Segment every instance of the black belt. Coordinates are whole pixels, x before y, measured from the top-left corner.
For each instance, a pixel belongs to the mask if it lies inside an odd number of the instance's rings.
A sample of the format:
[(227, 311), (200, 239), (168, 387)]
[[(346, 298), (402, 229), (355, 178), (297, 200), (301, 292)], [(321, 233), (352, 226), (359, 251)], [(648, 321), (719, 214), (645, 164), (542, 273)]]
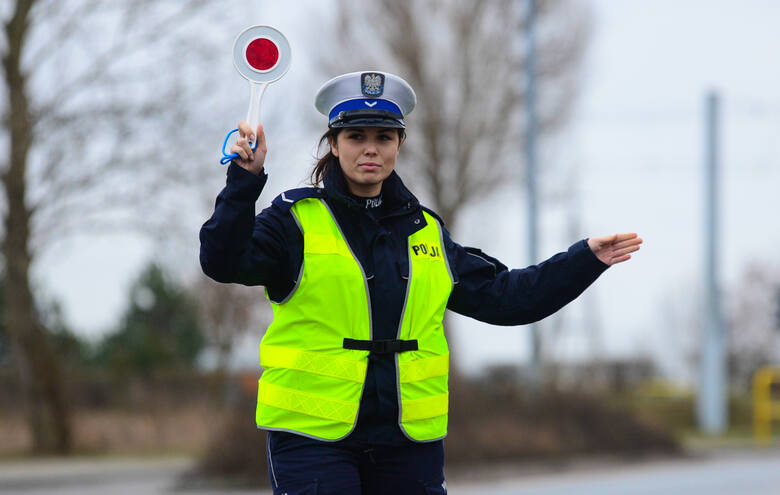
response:
[(418, 340), (402, 340), (398, 339), (384, 340), (359, 340), (348, 338), (344, 338), (343, 344), (343, 348), (347, 349), (362, 350), (370, 351), (373, 354), (387, 354), (418, 350)]

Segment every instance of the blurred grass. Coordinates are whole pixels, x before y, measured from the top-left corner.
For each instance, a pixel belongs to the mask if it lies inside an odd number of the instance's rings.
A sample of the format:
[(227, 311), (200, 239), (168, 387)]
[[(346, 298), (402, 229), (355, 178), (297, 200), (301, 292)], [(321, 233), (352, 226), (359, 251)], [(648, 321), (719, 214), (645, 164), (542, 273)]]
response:
[[(746, 390), (739, 391), (731, 390), (728, 400), (728, 429), (723, 435), (711, 436), (703, 434), (698, 431), (696, 413), (696, 398), (692, 390), (661, 381), (650, 380), (631, 390), (620, 394), (613, 394), (611, 400), (615, 404), (628, 409), (642, 419), (673, 433), (687, 450), (725, 449), (730, 448), (747, 449), (764, 448), (757, 445), (753, 433), (753, 400), (750, 391)], [(780, 448), (780, 426), (776, 421), (773, 425), (773, 433), (769, 448)]]
[[(731, 428), (726, 435), (709, 439), (696, 431), (694, 395), (689, 391), (659, 381), (648, 381), (619, 392), (600, 390), (561, 390), (550, 388), (533, 395), (515, 383), (456, 378), (451, 385), (450, 434), (445, 442), (447, 462), (452, 469), (482, 463), (556, 460), (594, 455), (630, 458), (652, 455), (677, 455), (687, 450), (735, 448), (753, 449), (751, 395), (734, 393), (729, 400)], [(96, 374), (71, 377), (67, 382), (74, 412), (74, 432), (77, 454), (92, 456), (183, 456), (199, 458), (198, 469), (189, 477), (192, 484), (214, 479), (242, 485), (266, 484), (264, 433), (254, 426), (254, 406), (257, 377), (252, 373), (242, 376), (220, 376), (181, 372), (131, 380)], [(0, 379), (0, 459), (26, 456), (31, 444), (25, 421), (17, 406), (22, 400)], [(773, 446), (780, 447), (780, 435), (776, 426)]]
[(450, 434), (446, 443), (448, 463), (468, 463), (481, 460), (499, 460), (552, 459), (594, 454), (638, 457), (653, 454), (678, 454), (681, 449), (676, 437), (661, 425), (645, 419), (623, 404), (613, 403), (604, 395), (580, 390), (548, 388), (534, 394), (513, 383), (472, 382), (461, 380), (452, 385), (451, 396)]
[[(679, 431), (689, 424), (685, 417), (691, 405), (684, 400), (647, 400), (644, 395), (626, 395), (611, 401), (602, 396), (580, 392), (547, 390), (533, 397), (516, 384), (457, 379), (452, 385), (448, 459), (457, 460), (551, 456), (597, 451), (675, 451), (675, 440), (665, 430)], [(114, 455), (160, 453), (202, 455), (212, 446), (215, 435), (243, 437), (254, 429), (253, 416), (257, 376), (229, 377), (191, 373), (167, 373), (148, 378), (123, 379), (100, 373), (70, 376), (66, 383), (74, 414), (74, 433), (76, 454), (110, 454)], [(17, 390), (3, 385), (10, 377), (0, 377), (0, 455), (23, 455), (29, 449), (30, 439), (22, 412), (12, 405), (22, 403)], [(234, 423), (245, 425), (236, 430)]]
[[(178, 372), (159, 375), (149, 379), (112, 377), (104, 372), (69, 376), (66, 385), (73, 417), (74, 455), (200, 455), (205, 449), (216, 425), (214, 419), (222, 416), (229, 401), (222, 386), (222, 377)], [(31, 449), (31, 440), (24, 412), (17, 406), (23, 403), (19, 389), (6, 382), (14, 378), (10, 376), (0, 376), (0, 457), (26, 456)]]
[[(613, 394), (611, 401), (615, 404), (626, 408), (643, 418), (678, 434), (683, 434), (696, 430), (696, 399), (692, 390), (664, 382), (655, 380), (649, 380), (632, 389), (619, 394)], [(731, 392), (728, 399), (728, 416), (731, 429), (738, 431), (752, 428), (753, 413), (752, 404), (752, 396), (747, 392)]]
[[(560, 459), (595, 454), (637, 458), (652, 454), (675, 455), (680, 452), (680, 446), (675, 437), (657, 426), (639, 419), (625, 407), (609, 404), (602, 398), (574, 391), (545, 390), (537, 394), (530, 394), (515, 383), (499, 383), (457, 378), (451, 383), (449, 433), (444, 443), (448, 469), (456, 470), (477, 465)], [(248, 412), (254, 408), (254, 389), (243, 387), (246, 392), (241, 400), (243, 404), (225, 419), (188, 483), (209, 486), (215, 478), (222, 485), (227, 478), (232, 484), (254, 486), (267, 484), (267, 473), (265, 469), (265, 450), (257, 445), (265, 439), (265, 434), (257, 430)]]
[[(222, 412), (206, 407), (187, 407), (161, 410), (150, 410), (146, 413), (111, 410), (96, 411), (90, 410), (76, 410), (74, 417), (74, 455), (198, 455), (204, 451), (212, 431), (213, 418)], [(4, 458), (26, 456), (31, 446), (31, 441), (25, 420), (20, 414), (0, 418), (0, 456)]]

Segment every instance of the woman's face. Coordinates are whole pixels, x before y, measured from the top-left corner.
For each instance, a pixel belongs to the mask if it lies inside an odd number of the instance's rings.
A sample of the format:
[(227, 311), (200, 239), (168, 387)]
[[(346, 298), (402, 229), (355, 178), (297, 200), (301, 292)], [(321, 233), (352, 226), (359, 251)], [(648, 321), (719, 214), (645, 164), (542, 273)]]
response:
[(335, 141), (331, 138), (331, 151), (339, 159), (340, 165), (350, 190), (353, 194), (366, 197), (377, 196), (381, 191), (381, 184), (390, 174), (394, 168), (401, 144), (397, 129), (391, 128), (360, 127), (356, 128), (347, 128), (337, 134)]

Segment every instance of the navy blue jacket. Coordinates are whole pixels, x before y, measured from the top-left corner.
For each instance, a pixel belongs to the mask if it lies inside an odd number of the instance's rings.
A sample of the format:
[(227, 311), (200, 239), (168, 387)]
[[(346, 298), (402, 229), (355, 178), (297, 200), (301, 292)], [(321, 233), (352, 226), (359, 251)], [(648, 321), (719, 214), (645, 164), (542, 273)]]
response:
[[(350, 195), (339, 166), (335, 166), (321, 188), (305, 188), (288, 191), (275, 198), (270, 206), (255, 217), (255, 204), (267, 180), (265, 172), (259, 177), (231, 162), (228, 169), (226, 186), (217, 197), (214, 213), (200, 230), (200, 263), (205, 274), (219, 282), (265, 286), (272, 301), (282, 301), (295, 285), (303, 259), (303, 238), (290, 210), (294, 201), (302, 197), (323, 197), (336, 217), (346, 239), (365, 271), (368, 280), (375, 339), (395, 339), (405, 295), (408, 266), (407, 237), (426, 225), (423, 208), (394, 171), (383, 183), (381, 208), (367, 209)], [(455, 282), (447, 307), (455, 312), (495, 325), (517, 325), (530, 323), (547, 317), (577, 297), (607, 268), (582, 240), (538, 265), (510, 270), (498, 260), (474, 248), (464, 247), (452, 241), (444, 228), (444, 246)], [(380, 355), (369, 361), (367, 380), (361, 402), (357, 427), (349, 439), (380, 445), (395, 445), (409, 442), (397, 426), (398, 411), (394, 360), (392, 355)]]

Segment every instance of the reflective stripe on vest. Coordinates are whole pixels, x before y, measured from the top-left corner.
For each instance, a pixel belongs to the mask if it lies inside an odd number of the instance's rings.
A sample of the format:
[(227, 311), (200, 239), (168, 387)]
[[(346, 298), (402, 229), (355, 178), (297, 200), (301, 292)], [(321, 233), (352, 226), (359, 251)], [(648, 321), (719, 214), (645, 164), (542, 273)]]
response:
[[(370, 340), (372, 335), (368, 286), (364, 272), (345, 239), (334, 217), (323, 200), (308, 197), (295, 203), (292, 212), (303, 234), (304, 252), (301, 274), (293, 293), (280, 303), (272, 302), (275, 317), (263, 338), (260, 348), (260, 360), (264, 370), (259, 383), (256, 418), (258, 426), (265, 429), (290, 431), (323, 440), (335, 441), (344, 438), (354, 429), (367, 370), (368, 352), (343, 348), (343, 338)], [(418, 339), (418, 350), (399, 353), (397, 363), (399, 395), (399, 424), (407, 436), (418, 441), (434, 440), (446, 435), (448, 352), (442, 329), (443, 314), (452, 286), (438, 224), (434, 218), (424, 212), (427, 226), (409, 237), (410, 278), (399, 333), (409, 340)]]

